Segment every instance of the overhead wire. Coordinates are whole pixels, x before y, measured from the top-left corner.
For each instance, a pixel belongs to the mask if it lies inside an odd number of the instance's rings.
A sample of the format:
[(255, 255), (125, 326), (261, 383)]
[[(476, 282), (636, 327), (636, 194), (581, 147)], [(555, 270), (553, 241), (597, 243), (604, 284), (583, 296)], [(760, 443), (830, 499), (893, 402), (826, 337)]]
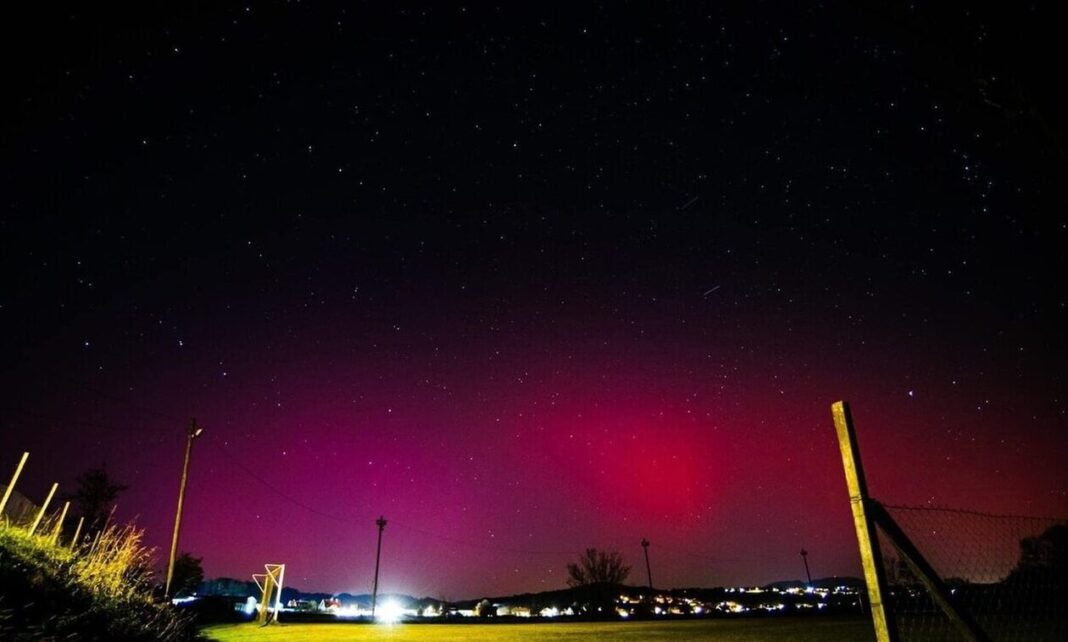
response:
[[(214, 442), (208, 441), (212, 448), (245, 474), (262, 486), (266, 490), (293, 505), (315, 515), (335, 521), (361, 525), (363, 521), (354, 517), (339, 515), (320, 510), (292, 496), (268, 481), (239, 460), (226, 448)], [(572, 555), (582, 551), (572, 550), (534, 550), (485, 544), (438, 533), (390, 519), (391, 524), (418, 535), (431, 538), (474, 549), (524, 555), (555, 556)], [(151, 415), (169, 421), (183, 422), (187, 420), (153, 408), (142, 405), (120, 396), (104, 392), (89, 385), (66, 376), (57, 376), (91, 394), (125, 405), (142, 413)], [(51, 420), (55, 422), (82, 425), (127, 434), (135, 433), (158, 438), (160, 435), (107, 423), (68, 419), (55, 416), (48, 416), (30, 411), (7, 408), (16, 416), (37, 414), (42, 423)]]
[[(323, 511), (300, 500), (274, 485), (246, 465), (224, 446), (208, 441), (214, 450), (269, 492), (301, 509), (325, 519), (352, 524), (363, 524), (364, 520)], [(481, 550), (531, 556), (569, 556), (581, 553), (581, 549), (569, 550), (552, 550), (528, 549), (487, 544), (438, 533), (391, 519), (390, 524), (415, 534), (464, 547)], [(91, 385), (76, 380), (66, 375), (59, 374), (54, 376), (91, 394), (126, 406), (145, 414), (161, 419), (182, 423), (189, 420), (132, 401), (124, 397), (102, 391)], [(793, 555), (766, 555), (747, 557), (721, 557), (699, 554), (668, 545), (659, 544), (660, 548), (678, 556), (715, 563), (731, 563), (775, 559), (787, 559)], [(158, 438), (158, 434), (105, 423), (70, 419), (5, 408), (14, 411), (16, 416), (22, 414), (37, 415), (42, 418), (75, 425), (100, 428), (128, 434), (135, 432), (142, 435)]]

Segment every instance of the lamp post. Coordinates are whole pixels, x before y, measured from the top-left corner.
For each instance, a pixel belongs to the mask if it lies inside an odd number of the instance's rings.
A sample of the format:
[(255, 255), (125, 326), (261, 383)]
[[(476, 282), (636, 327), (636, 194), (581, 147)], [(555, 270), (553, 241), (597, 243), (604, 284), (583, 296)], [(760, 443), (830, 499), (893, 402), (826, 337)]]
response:
[(171, 546), (164, 595), (165, 599), (169, 597), (170, 593), (179, 538), (184, 499), (188, 476), (188, 471), (193, 441), (203, 433), (203, 428), (199, 427), (193, 418), (187, 432), (187, 441), (182, 472), (174, 527)]
[(808, 551), (802, 548), (800, 554), (803, 560), (807, 578), (808, 582), (808, 586), (812, 586), (812, 580), (807, 559)]

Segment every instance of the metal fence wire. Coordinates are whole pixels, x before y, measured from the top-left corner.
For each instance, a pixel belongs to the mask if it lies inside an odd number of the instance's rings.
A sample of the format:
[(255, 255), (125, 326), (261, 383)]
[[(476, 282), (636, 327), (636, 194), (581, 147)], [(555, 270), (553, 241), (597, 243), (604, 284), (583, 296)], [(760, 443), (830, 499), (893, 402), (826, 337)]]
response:
[[(1068, 520), (1062, 519), (987, 514), (957, 509), (884, 505), (886, 510), (943, 580), (955, 605), (969, 613), (992, 642), (1063, 642), (1068, 638)], [(901, 642), (959, 642), (967, 640), (933, 601), (924, 585), (915, 577), (886, 535), (880, 532), (879, 541), (890, 592), (889, 602)]]

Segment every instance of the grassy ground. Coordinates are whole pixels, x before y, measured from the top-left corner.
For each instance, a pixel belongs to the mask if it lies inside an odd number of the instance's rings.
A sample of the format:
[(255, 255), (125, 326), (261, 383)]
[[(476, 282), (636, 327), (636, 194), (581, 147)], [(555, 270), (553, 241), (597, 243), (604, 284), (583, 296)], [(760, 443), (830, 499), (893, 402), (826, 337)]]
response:
[(0, 523), (0, 640), (16, 642), (46, 640), (101, 640), (135, 642), (189, 642), (195, 638), (196, 630), (189, 618), (158, 602), (152, 597), (152, 578), (148, 570), (150, 552), (141, 544), (141, 531), (131, 527), (111, 526), (98, 534), (92, 547), (69, 547), (51, 542), (52, 525), (47, 525), (32, 535), (20, 526)]
[(856, 619), (842, 620), (830, 618), (770, 619), (682, 621), (676, 622), (558, 623), (507, 624), (403, 624), (391, 625), (355, 624), (281, 624), (261, 628), (254, 624), (218, 625), (203, 630), (204, 636), (220, 642), (263, 642), (295, 640), (317, 642), (367, 641), (372, 642), (503, 642), (541, 640), (552, 642), (765, 642), (871, 642), (874, 638), (870, 621)]

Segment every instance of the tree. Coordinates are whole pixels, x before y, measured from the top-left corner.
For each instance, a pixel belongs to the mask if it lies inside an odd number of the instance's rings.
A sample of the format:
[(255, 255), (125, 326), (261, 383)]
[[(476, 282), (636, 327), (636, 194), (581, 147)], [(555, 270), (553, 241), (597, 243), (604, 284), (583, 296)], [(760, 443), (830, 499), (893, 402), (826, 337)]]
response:
[(1021, 556), (1017, 568), (1021, 570), (1036, 569), (1050, 569), (1058, 571), (1063, 574), (1068, 567), (1068, 526), (1060, 524), (1050, 527), (1039, 536), (1024, 538), (1020, 543)]
[(195, 591), (205, 578), (201, 563), (203, 559), (195, 557), (185, 551), (175, 559), (172, 586), (174, 596), (187, 595)]
[(614, 585), (623, 583), (628, 576), (631, 568), (625, 564), (621, 553), (601, 551), (595, 548), (588, 548), (577, 562), (567, 564), (568, 577), (567, 584), (572, 587), (579, 587), (597, 584), (609, 584)]
[[(1058, 524), (1048, 528), (1038, 535), (1020, 540), (1020, 558), (1016, 567), (1005, 579), (1000, 586), (1005, 602), (1014, 607), (1036, 615), (1051, 606), (1056, 609), (1068, 599), (1068, 525)], [(1047, 613), (1060, 615), (1059, 611), (1054, 610)]]
[(103, 466), (84, 471), (76, 480), (77, 490), (69, 497), (84, 518), (87, 533), (103, 527), (108, 514), (119, 494), (128, 488), (126, 485), (115, 483), (109, 476), (105, 468)]
[(1016, 567), (1006, 580), (1016, 582), (1033, 580), (1039, 578), (1044, 582), (1053, 582), (1062, 589), (1068, 588), (1068, 526), (1061, 524), (1050, 527), (1039, 535), (1022, 539), (1020, 543), (1020, 558)]
[(496, 614), (496, 609), (488, 599), (483, 599), (475, 606), (474, 611), (476, 616), (485, 618), (495, 616)]

